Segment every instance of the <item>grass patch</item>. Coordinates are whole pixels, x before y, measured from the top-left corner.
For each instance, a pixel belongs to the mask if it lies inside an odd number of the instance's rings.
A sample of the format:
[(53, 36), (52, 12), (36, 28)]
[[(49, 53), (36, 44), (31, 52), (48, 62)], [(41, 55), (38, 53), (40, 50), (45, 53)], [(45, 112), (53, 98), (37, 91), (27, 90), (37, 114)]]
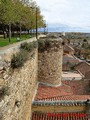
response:
[[(13, 37), (11, 38), (11, 42), (9, 42), (9, 38), (3, 39), (5, 38), (0, 38), (0, 47), (6, 46), (14, 43), (19, 42), (17, 40), (18, 36)], [(21, 37), (21, 41), (31, 38), (30, 35), (22, 35)]]

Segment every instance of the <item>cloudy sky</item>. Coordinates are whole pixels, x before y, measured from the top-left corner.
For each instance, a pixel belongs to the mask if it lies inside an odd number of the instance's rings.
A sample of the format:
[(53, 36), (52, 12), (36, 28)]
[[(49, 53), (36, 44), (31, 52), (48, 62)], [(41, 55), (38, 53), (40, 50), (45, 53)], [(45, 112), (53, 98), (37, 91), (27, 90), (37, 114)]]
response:
[(43, 14), (44, 18), (47, 22), (49, 30), (53, 30), (52, 29), (56, 31), (77, 31), (86, 32), (90, 32), (90, 0), (36, 0), (37, 4), (40, 6), (42, 14)]

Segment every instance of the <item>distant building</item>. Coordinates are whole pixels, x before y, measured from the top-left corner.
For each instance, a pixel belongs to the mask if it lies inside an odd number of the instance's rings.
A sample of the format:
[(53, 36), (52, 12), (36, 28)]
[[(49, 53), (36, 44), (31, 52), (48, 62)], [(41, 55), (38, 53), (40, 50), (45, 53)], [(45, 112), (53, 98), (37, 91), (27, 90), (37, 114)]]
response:
[(86, 62), (82, 62), (78, 64), (78, 65), (74, 68), (79, 71), (84, 75), (88, 72), (90, 71), (90, 64), (89, 64)]
[(71, 72), (73, 71), (69, 72), (71, 71), (67, 72), (63, 71), (62, 74), (62, 79), (65, 80), (81, 80), (84, 76), (78, 72), (76, 71), (75, 71)]
[(61, 35), (65, 36), (65, 32), (62, 32)]
[(75, 51), (72, 47), (66, 44), (65, 44), (63, 48), (64, 54), (69, 54), (73, 55)]
[(63, 56), (63, 63), (62, 70), (64, 71), (68, 71), (72, 69), (72, 67), (73, 67), (79, 63), (81, 61), (74, 56), (75, 55), (66, 54), (64, 55)]
[(89, 71), (85, 73), (85, 77), (86, 79), (90, 79), (90, 71)]

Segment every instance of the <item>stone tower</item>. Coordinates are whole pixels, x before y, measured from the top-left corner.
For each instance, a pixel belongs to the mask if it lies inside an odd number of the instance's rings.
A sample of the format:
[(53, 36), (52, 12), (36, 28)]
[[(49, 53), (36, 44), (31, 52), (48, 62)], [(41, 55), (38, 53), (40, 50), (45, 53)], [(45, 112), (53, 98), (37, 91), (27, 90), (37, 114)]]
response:
[(53, 35), (49, 35), (45, 38), (40, 38), (38, 41), (39, 46), (38, 47), (39, 50), (37, 51), (39, 52), (38, 55), (38, 78), (39, 82), (41, 82), (48, 85), (53, 86), (57, 86), (61, 84), (61, 80), (62, 66), (62, 55), (63, 53), (62, 40), (60, 37)]

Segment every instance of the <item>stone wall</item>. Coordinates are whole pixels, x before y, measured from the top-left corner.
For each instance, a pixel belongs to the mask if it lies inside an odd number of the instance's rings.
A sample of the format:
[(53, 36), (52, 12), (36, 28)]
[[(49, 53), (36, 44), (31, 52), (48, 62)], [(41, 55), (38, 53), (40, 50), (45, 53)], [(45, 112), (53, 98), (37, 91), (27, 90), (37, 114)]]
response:
[[(55, 39), (51, 38), (46, 38), (45, 45), (46, 46), (44, 50), (42, 49), (39, 50), (38, 59), (39, 59), (38, 62), (38, 68), (39, 66), (38, 71), (38, 78), (39, 82), (43, 82), (42, 83), (54, 86), (57, 86), (61, 84), (61, 80), (62, 66), (62, 58), (63, 50), (61, 42), (61, 39), (59, 38), (53, 38)], [(43, 39), (41, 39), (40, 44), (41, 42), (41, 41), (45, 40), (45, 38)], [(46, 45), (47, 43), (47, 47)]]
[[(15, 53), (19, 52), (19, 48), (21, 43), (17, 43), (16, 46), (12, 45), (11, 45), (0, 50), (0, 120), (30, 120), (31, 114), (31, 109), (32, 101), (34, 97), (35, 93), (37, 89), (37, 85), (38, 81), (41, 82), (47, 83), (47, 84), (56, 86), (61, 84), (61, 80), (62, 64), (62, 45), (60, 40), (55, 38), (50, 40), (52, 44), (51, 46), (47, 41), (47, 48), (45, 48), (45, 50), (43, 46), (40, 47), (43, 47), (44, 52), (39, 52), (39, 55), (37, 49), (33, 49), (35, 50), (31, 52), (31, 57), (26, 61), (22, 67), (13, 69), (11, 67), (11, 58), (12, 54), (17, 54)], [(33, 40), (31, 40), (27, 42), (33, 42)]]
[[(10, 66), (11, 53), (15, 53), (15, 49), (14, 48), (9, 50), (7, 49), (5, 49), (5, 53), (4, 51), (0, 56), (0, 89), (5, 88), (2, 93), (5, 94), (1, 99), (0, 97), (0, 120), (30, 120), (31, 112), (31, 108), (32, 100), (34, 96), (37, 85), (37, 80), (38, 62), (38, 51), (37, 49), (33, 49), (35, 50), (30, 54), (33, 54), (33, 57), (32, 57), (23, 64), (25, 65), (20, 68), (12, 70)], [(17, 51), (18, 51), (17, 47), (16, 50)]]

